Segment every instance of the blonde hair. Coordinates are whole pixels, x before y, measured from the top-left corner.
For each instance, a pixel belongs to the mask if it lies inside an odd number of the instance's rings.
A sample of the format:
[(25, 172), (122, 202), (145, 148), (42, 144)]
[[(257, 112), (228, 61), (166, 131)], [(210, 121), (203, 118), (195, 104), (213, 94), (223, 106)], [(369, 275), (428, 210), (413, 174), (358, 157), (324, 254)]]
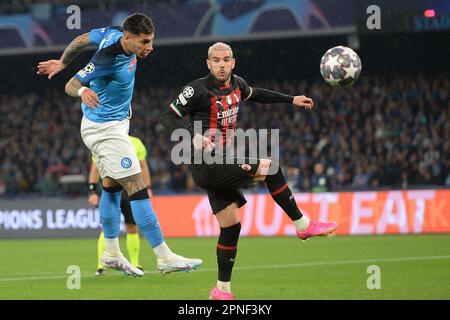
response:
[(217, 42), (215, 43), (209, 47), (208, 52), (208, 58), (212, 57), (211, 56), (211, 52), (214, 50), (229, 50), (231, 54), (231, 57), (233, 57), (233, 52), (230, 45), (227, 44), (223, 42)]

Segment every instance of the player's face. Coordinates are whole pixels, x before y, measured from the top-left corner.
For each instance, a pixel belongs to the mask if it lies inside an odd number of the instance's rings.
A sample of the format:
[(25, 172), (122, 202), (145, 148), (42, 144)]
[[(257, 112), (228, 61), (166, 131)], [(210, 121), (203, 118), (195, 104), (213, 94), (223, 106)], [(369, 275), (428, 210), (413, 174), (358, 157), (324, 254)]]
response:
[(154, 33), (150, 34), (146, 34), (142, 33), (138, 35), (130, 34), (130, 32), (127, 36), (129, 45), (128, 49), (138, 57), (144, 59), (153, 51), (153, 45)]
[(231, 73), (234, 68), (235, 64), (235, 60), (232, 56), (231, 52), (228, 50), (212, 50), (209, 57), (207, 60), (208, 69), (212, 72), (211, 73), (216, 80), (221, 83), (226, 83), (230, 79)]

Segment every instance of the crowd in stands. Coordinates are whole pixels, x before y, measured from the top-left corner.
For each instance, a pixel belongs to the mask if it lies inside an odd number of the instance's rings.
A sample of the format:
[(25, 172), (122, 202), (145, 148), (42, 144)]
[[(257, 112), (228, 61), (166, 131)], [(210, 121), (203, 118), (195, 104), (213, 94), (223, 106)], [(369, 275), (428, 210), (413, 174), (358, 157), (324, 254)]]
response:
[(156, 2), (160, 6), (172, 5), (180, 2), (183, 0), (155, 0), (151, 1), (143, 0), (75, 0), (77, 1), (69, 0), (0, 0), (0, 15), (7, 15), (18, 14), (31, 13), (34, 5), (48, 5), (51, 9), (56, 10), (62, 7), (66, 7), (74, 4), (79, 6), (83, 9), (93, 9), (101, 11), (113, 8), (121, 9), (122, 8), (131, 9), (134, 7), (145, 8), (150, 2), (153, 6)]
[[(310, 82), (263, 82), (250, 85), (292, 94), (305, 94), (315, 100), (315, 108), (310, 111), (297, 108), (286, 104), (266, 105), (243, 102), (240, 109), (238, 127), (245, 129), (250, 128), (280, 129), (280, 152), (282, 169), (292, 188), (297, 191), (367, 190), (372, 189), (395, 188), (399, 189), (430, 186), (450, 186), (450, 121), (449, 82), (448, 73), (433, 77), (415, 76), (361, 77), (353, 87), (344, 89), (332, 88), (322, 81)], [(31, 193), (50, 194), (60, 192), (59, 178), (64, 175), (73, 174), (88, 175), (91, 156), (81, 139), (79, 132), (81, 116), (79, 100), (67, 96), (62, 92), (51, 91), (44, 94), (31, 93), (24, 95), (7, 94), (0, 96), (0, 194), (10, 195)], [(144, 89), (136, 89), (133, 100), (133, 117), (131, 121), (131, 134), (141, 137), (148, 148), (148, 161), (156, 194), (167, 192), (192, 192), (200, 190), (193, 181), (186, 166), (176, 166), (170, 160), (171, 145), (165, 132), (158, 123), (159, 117), (179, 88), (151, 87)]]

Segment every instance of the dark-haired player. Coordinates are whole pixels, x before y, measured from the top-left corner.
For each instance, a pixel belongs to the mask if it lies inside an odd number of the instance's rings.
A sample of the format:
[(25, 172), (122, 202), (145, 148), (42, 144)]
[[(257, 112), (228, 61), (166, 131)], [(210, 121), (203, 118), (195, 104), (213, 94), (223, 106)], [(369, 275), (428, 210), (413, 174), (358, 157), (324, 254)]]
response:
[(81, 97), (83, 116), (81, 124), (81, 135), (84, 142), (97, 160), (97, 165), (102, 181), (103, 190), (99, 204), (100, 216), (105, 238), (105, 252), (102, 258), (102, 264), (134, 276), (142, 276), (143, 272), (131, 264), (123, 255), (120, 249), (118, 240), (120, 224), (120, 205), (122, 189), (127, 192), (134, 219), (152, 247), (157, 258), (157, 268), (164, 273), (198, 268), (203, 261), (199, 259), (188, 259), (173, 253), (165, 242), (155, 213), (152, 207), (136, 153), (128, 136), (131, 114), (131, 102), (138, 57), (144, 59), (153, 51), (154, 27), (152, 21), (145, 15), (137, 13), (128, 17), (123, 24), (123, 28), (111, 27), (96, 29), (79, 36), (67, 47), (59, 60), (51, 60), (39, 63), (38, 74), (47, 75), (49, 79), (66, 67), (83, 48), (93, 45), (98, 47), (89, 64), (68, 81), (65, 88), (66, 93), (74, 97)]

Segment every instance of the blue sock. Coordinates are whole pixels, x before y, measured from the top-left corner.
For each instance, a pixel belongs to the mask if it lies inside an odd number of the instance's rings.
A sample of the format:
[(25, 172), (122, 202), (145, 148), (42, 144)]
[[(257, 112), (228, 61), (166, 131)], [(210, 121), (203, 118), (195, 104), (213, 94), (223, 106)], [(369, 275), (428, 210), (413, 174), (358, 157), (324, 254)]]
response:
[(103, 189), (99, 204), (100, 217), (100, 221), (104, 232), (104, 237), (108, 239), (118, 238), (120, 229), (120, 222), (121, 212), (120, 205), (122, 189), (121, 188), (107, 188), (103, 187)]
[(157, 218), (155, 213), (153, 209), (146, 189), (143, 189), (134, 194), (129, 197), (130, 204), (132, 211), (133, 216), (137, 224), (150, 244), (153, 249), (158, 246), (165, 241), (164, 240), (160, 226)]

